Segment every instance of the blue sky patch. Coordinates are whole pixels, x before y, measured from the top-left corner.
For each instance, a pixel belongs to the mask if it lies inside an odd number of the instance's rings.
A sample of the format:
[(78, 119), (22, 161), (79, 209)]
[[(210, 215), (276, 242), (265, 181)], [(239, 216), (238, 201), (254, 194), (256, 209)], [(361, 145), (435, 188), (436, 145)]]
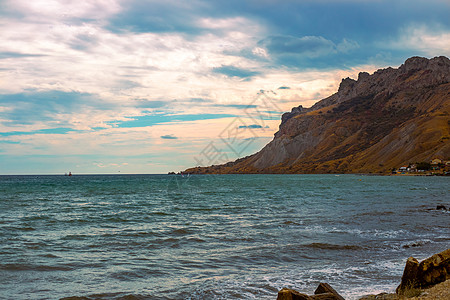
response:
[(237, 77), (243, 79), (250, 79), (250, 78), (260, 74), (260, 72), (248, 70), (228, 65), (230, 66), (223, 66), (215, 68), (213, 68), (213, 72), (218, 74), (222, 74), (228, 77)]
[(66, 134), (70, 132), (78, 132), (80, 131), (69, 128), (54, 128), (50, 129), (43, 129), (31, 131), (16, 131), (4, 132), (0, 132), (0, 136), (12, 136), (25, 135), (44, 134)]
[(115, 127), (121, 128), (125, 128), (146, 127), (164, 123), (175, 122), (186, 122), (202, 120), (211, 120), (224, 118), (235, 117), (235, 115), (229, 114), (191, 114), (181, 115), (159, 114), (154, 115), (147, 115), (143, 116), (131, 117), (129, 121), (111, 121), (106, 123)]

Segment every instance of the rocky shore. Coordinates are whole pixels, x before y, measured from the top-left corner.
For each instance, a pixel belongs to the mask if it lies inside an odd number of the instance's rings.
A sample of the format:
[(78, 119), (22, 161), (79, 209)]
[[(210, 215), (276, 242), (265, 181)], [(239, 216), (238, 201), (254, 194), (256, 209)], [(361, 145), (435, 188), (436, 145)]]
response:
[(450, 299), (450, 280), (446, 280), (446, 281), (436, 285), (428, 289), (418, 289), (411, 291), (411, 294), (407, 295), (402, 295), (385, 293), (376, 295), (370, 295), (360, 298), (360, 300), (399, 300), (403, 299), (418, 300), (431, 300), (440, 299), (445, 300)]
[[(397, 288), (395, 294), (384, 293), (376, 295), (369, 295), (361, 297), (360, 300), (373, 300), (377, 299), (386, 300), (409, 299), (450, 299), (450, 248), (423, 260), (420, 264), (415, 258), (411, 257), (407, 259), (405, 267), (400, 284)], [(292, 289), (284, 288), (278, 292), (277, 300), (343, 300), (344, 298), (328, 284), (324, 283), (320, 283), (313, 295), (303, 294)]]

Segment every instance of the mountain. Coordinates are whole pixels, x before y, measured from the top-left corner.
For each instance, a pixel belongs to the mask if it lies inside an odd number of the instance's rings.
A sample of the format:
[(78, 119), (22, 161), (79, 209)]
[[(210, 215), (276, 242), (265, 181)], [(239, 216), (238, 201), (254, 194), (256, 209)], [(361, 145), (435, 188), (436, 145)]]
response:
[(434, 158), (450, 159), (450, 60), (443, 56), (430, 59), (419, 57), (408, 58), (399, 68), (380, 69), (371, 75), (365, 72), (360, 73), (357, 80), (346, 78), (342, 80), (338, 92), (318, 102), (309, 108), (294, 107), (291, 112), (283, 114), (279, 130), (272, 141), (256, 154), (223, 165), (191, 168), (184, 172), (191, 173), (386, 173), (393, 169), (411, 163), (430, 160)]

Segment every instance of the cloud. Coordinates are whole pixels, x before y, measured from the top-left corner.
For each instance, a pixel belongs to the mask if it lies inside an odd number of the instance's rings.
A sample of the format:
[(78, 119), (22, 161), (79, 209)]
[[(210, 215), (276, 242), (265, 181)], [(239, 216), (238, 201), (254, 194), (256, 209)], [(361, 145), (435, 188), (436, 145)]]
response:
[(177, 139), (179, 138), (175, 136), (171, 134), (172, 135), (164, 135), (160, 137), (163, 139)]
[(206, 1), (207, 0), (193, 0), (188, 3), (183, 3), (176, 0), (169, 0), (165, 1), (153, 0), (140, 1), (140, 0), (120, 1), (121, 10), (109, 19), (107, 27), (109, 31), (121, 33), (127, 32), (146, 33), (168, 34), (177, 33), (190, 38), (211, 34), (217, 36), (226, 36), (231, 32), (242, 32), (253, 33), (259, 30), (259, 26), (250, 18), (251, 14), (243, 14), (232, 10), (227, 3)]
[(196, 30), (195, 21), (195, 9), (200, 1), (193, 1), (190, 3), (182, 3), (178, 1), (176, 3), (172, 0), (162, 1), (157, 1), (151, 0), (147, 1), (132, 0), (121, 2), (121, 10), (111, 18), (108, 25), (108, 29), (117, 32), (129, 31), (142, 33), (147, 32), (158, 33), (179, 32), (188, 33)]
[(171, 101), (156, 100), (138, 99), (137, 99), (135, 104), (134, 105), (135, 107), (139, 107), (145, 109), (151, 109), (158, 108), (162, 108), (171, 104)]
[(221, 65), (223, 66), (219, 67), (213, 68), (213, 73), (222, 74), (228, 77), (236, 77), (244, 79), (249, 79), (260, 74), (260, 72), (256, 71), (252, 71), (245, 69), (229, 65), (227, 66)]
[(442, 56), (440, 55), (450, 56), (450, 28), (446, 30), (441, 28), (433, 29), (428, 26), (413, 24), (401, 30), (398, 37), (394, 40), (389, 41), (388, 44), (391, 48), (398, 49), (409, 49), (412, 51), (419, 51), (422, 55), (433, 56)]
[(265, 48), (274, 65), (279, 67), (284, 66), (295, 68), (314, 68), (318, 69), (329, 68), (341, 68), (347, 65), (355, 63), (359, 56), (352, 53), (359, 48), (359, 44), (355, 41), (345, 38), (337, 44), (321, 36), (305, 36), (301, 37), (289, 36), (270, 36), (259, 41), (257, 46)]
[(270, 36), (257, 43), (261, 46), (264, 47), (272, 54), (293, 54), (311, 57), (315, 57), (329, 54), (337, 50), (334, 43), (320, 36), (305, 36), (300, 38), (291, 36)]
[(78, 22), (95, 20), (99, 20), (117, 13), (120, 9), (119, 1), (111, 0), (92, 0), (80, 1), (60, 0), (56, 1), (48, 0), (36, 0), (31, 2), (26, 0), (6, 0), (2, 2), (1, 10), (5, 15), (23, 19), (29, 21), (38, 22), (44, 20), (54, 20), (68, 22)]
[(244, 129), (242, 128), (254, 129), (269, 128), (271, 128), (267, 125), (263, 127), (262, 125), (256, 124), (252, 124), (250, 125), (242, 125), (237, 128), (239, 128)]
[(292, 89), (290, 87), (286, 86), (282, 86), (277, 89), (279, 90), (287, 90)]
[(225, 107), (229, 108), (244, 109), (252, 109), (257, 107), (257, 105), (249, 104), (248, 105), (242, 104), (216, 104), (213, 106), (218, 107)]
[(336, 50), (339, 52), (343, 53), (347, 53), (353, 50), (360, 48), (359, 44), (356, 41), (348, 40), (344, 38), (342, 42), (336, 45)]

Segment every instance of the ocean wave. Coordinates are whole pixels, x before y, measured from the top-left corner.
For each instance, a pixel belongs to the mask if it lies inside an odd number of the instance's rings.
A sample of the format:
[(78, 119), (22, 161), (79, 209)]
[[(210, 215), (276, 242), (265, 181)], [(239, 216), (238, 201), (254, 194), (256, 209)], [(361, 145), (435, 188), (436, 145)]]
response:
[(180, 245), (180, 239), (178, 238), (171, 238), (173, 237), (169, 238), (160, 239), (150, 242), (155, 245), (166, 246), (172, 248), (178, 248)]
[(205, 240), (197, 237), (193, 237), (191, 238), (187, 238), (187, 241), (191, 242), (200, 243), (204, 243), (207, 241)]
[(404, 243), (401, 244), (401, 247), (407, 249), (405, 248), (420, 247), (424, 245), (432, 243), (432, 241), (428, 239), (424, 239), (426, 240), (419, 240), (411, 241)]
[(47, 258), (60, 258), (59, 256), (49, 253), (40, 255), (39, 256)]
[(365, 216), (373, 216), (377, 217), (382, 216), (386, 216), (395, 214), (395, 212), (391, 211), (371, 211), (369, 212), (364, 212), (357, 215), (358, 216), (362, 217)]
[(61, 238), (61, 240), (65, 240), (72, 241), (70, 240), (78, 241), (85, 240), (89, 238), (91, 236), (84, 234), (69, 234), (71, 235), (67, 235)]
[(303, 222), (299, 221), (301, 222), (287, 221), (285, 221), (281, 224), (286, 225), (294, 226), (298, 226), (302, 225)]
[(303, 245), (303, 247), (316, 249), (331, 250), (359, 250), (363, 249), (363, 247), (356, 245), (341, 245), (325, 243), (311, 243), (309, 244)]
[(10, 263), (8, 264), (0, 264), (0, 270), (13, 271), (71, 271), (74, 269), (70, 266), (64, 265), (44, 265), (24, 264), (14, 263)]
[(60, 298), (60, 300), (138, 300), (163, 299), (165, 298), (159, 297), (146, 296), (137, 294), (115, 293), (103, 293), (101, 294), (95, 294), (87, 296), (72, 296)]
[(28, 249), (34, 250), (41, 249), (42, 249), (48, 246), (48, 243), (47, 243), (43, 241), (37, 242), (33, 242), (27, 241), (22, 244)]
[(6, 232), (9, 231), (34, 231), (37, 229), (27, 224), (22, 224), (22, 226), (2, 226), (0, 229), (1, 230)]
[(136, 269), (132, 270), (125, 270), (113, 272), (109, 274), (109, 277), (122, 281), (138, 280), (139, 279), (145, 278), (151, 276), (159, 276), (166, 275), (166, 273), (161, 271), (156, 270), (140, 269)]
[(174, 213), (170, 213), (166, 212), (157, 211), (155, 212), (151, 212), (152, 215), (165, 216), (171, 216), (175, 215)]
[(431, 240), (427, 239), (417, 239), (419, 240), (401, 241), (385, 241), (383, 244), (384, 246), (382, 250), (393, 250), (398, 251), (410, 248), (418, 248), (424, 246), (428, 244), (435, 243)]
[(372, 238), (374, 237), (379, 238), (393, 238), (406, 235), (408, 232), (402, 229), (398, 230), (384, 230), (376, 229), (366, 230), (344, 226), (331, 226), (316, 225), (312, 226), (306, 226), (303, 230), (313, 233), (327, 234), (331, 233), (332, 234), (347, 234), (359, 236), (367, 238), (367, 237)]
[(182, 236), (183, 235), (187, 235), (192, 233), (193, 232), (186, 228), (180, 228), (178, 229), (174, 229), (168, 234), (171, 235), (178, 235)]

